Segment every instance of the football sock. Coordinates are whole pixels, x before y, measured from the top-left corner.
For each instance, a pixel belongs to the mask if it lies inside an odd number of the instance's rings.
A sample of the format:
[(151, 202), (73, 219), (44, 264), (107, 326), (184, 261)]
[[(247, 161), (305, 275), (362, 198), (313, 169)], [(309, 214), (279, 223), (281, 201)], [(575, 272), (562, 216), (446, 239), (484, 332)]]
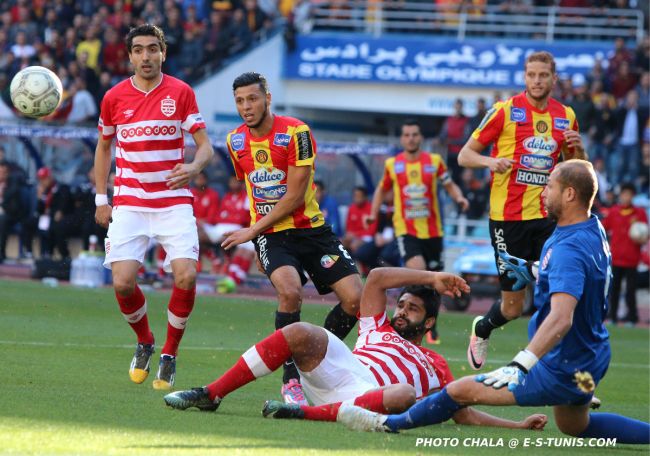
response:
[(355, 325), (358, 319), (357, 319), (356, 315), (349, 315), (342, 309), (340, 301), (328, 314), (325, 320), (324, 328), (331, 332), (342, 340), (347, 336)]
[(139, 286), (136, 283), (134, 291), (131, 295), (125, 296), (121, 296), (117, 293), (115, 293), (121, 312), (124, 317), (136, 334), (138, 343), (149, 344), (154, 344), (154, 337), (150, 329), (148, 322), (146, 300)]
[(492, 331), (493, 330), (504, 325), (509, 322), (503, 315), (500, 310), (501, 300), (497, 300), (492, 306), (486, 315), (476, 324), (475, 331), (476, 336), (485, 339), (489, 338)]
[(167, 339), (160, 353), (175, 356), (177, 355), (178, 347), (183, 336), (188, 318), (193, 308), (195, 300), (196, 288), (194, 287), (188, 290), (179, 288), (174, 285), (171, 295), (168, 307), (168, 320)]
[(650, 424), (620, 415), (608, 413), (589, 413), (589, 426), (578, 436), (582, 438), (616, 438), (616, 444), (650, 444)]
[(258, 378), (269, 374), (280, 367), (291, 356), (291, 352), (282, 330), (276, 330), (275, 332), (246, 351), (234, 365), (218, 379), (207, 386), (210, 399), (213, 400), (217, 397), (222, 398), (231, 392)]
[(401, 414), (393, 415), (389, 415), (384, 424), (393, 431), (397, 431), (401, 429), (409, 429), (434, 424), (438, 424), (449, 420), (456, 411), (464, 407), (451, 399), (445, 388), (439, 392), (426, 397)]
[[(300, 321), (300, 311), (291, 313), (276, 311), (275, 318), (275, 325), (276, 329), (280, 329), (293, 323)], [(293, 359), (287, 359), (284, 364), (283, 381), (284, 385), (292, 379), (299, 380), (300, 376), (294, 363)]]
[[(304, 413), (304, 419), (319, 421), (336, 421), (337, 415), (342, 402), (318, 406), (299, 406)], [(354, 399), (353, 404), (378, 413), (388, 413), (383, 404), (383, 390), (374, 390), (366, 393)]]
[(252, 261), (240, 255), (235, 255), (228, 267), (228, 276), (234, 280), (238, 285), (242, 283), (246, 278)]

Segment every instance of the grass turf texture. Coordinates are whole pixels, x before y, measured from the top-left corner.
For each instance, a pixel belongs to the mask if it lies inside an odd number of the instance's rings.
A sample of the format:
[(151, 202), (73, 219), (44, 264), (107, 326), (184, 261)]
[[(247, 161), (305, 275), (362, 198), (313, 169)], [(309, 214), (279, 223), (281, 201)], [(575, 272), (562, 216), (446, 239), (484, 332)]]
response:
[[(164, 405), (161, 394), (150, 387), (158, 362), (143, 385), (130, 383), (127, 372), (136, 339), (120, 314), (111, 289), (87, 290), (69, 287), (47, 288), (36, 282), (0, 281), (0, 344), (3, 356), (0, 371), (0, 454), (114, 454), (118, 455), (291, 454), (474, 454), (531, 453), (531, 449), (508, 449), (510, 438), (562, 437), (553, 422), (552, 409), (494, 408), (486, 407), (481, 409), (512, 419), (521, 419), (529, 413), (548, 413), (550, 420), (544, 433), (460, 426), (451, 423), (408, 431), (398, 435), (352, 433), (338, 424), (262, 419), (260, 412), (264, 399), (279, 398), (281, 375), (277, 372), (227, 396), (217, 413), (172, 410)], [(274, 302), (199, 296), (180, 350), (176, 389), (184, 389), (210, 382), (236, 361), (243, 351), (273, 330)], [(613, 358), (611, 368), (596, 392), (603, 402), (602, 411), (621, 413), (644, 421), (649, 419), (649, 354), (647, 329), (612, 328)], [(443, 313), (438, 324), (443, 344), (435, 348), (448, 359), (456, 378), (471, 373), (464, 358), (471, 315)], [(487, 370), (503, 364), (526, 344), (526, 320), (514, 322), (494, 335)], [(150, 324), (158, 340), (156, 360), (165, 337), (167, 293), (147, 292)], [(533, 454), (557, 454), (568, 451), (585, 454), (647, 454), (647, 447), (621, 446), (614, 449), (580, 448), (545, 448), (532, 449)], [(456, 447), (415, 447), (417, 437), (457, 437), (461, 443)], [(504, 447), (462, 447), (462, 441), (469, 436), (504, 440)], [(303, 320), (322, 324), (329, 307), (304, 305)]]

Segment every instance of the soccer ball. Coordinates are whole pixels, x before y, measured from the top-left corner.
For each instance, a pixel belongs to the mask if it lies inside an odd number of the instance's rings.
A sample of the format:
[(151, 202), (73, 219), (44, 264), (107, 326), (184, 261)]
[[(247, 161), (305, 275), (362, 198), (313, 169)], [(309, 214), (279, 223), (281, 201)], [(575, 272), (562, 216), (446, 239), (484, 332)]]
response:
[(10, 94), (12, 102), (16, 109), (25, 115), (31, 117), (42, 117), (51, 114), (57, 107), (61, 100), (63, 92), (61, 81), (55, 73), (44, 67), (38, 66), (30, 66), (18, 72), (12, 80), (10, 87)]
[(649, 236), (649, 229), (648, 224), (641, 222), (635, 222), (630, 225), (628, 235), (633, 241), (638, 244), (644, 244), (648, 240)]

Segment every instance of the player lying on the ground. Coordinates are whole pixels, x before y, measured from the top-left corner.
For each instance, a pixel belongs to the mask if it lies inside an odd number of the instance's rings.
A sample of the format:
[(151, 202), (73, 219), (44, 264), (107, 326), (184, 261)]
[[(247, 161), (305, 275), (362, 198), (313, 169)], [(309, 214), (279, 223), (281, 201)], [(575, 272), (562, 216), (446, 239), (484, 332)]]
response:
[[(530, 341), (526, 349), (518, 353), (509, 365), (486, 374), (465, 377), (449, 384), (441, 391), (424, 399), (400, 415), (383, 416), (355, 406), (342, 406), (337, 419), (352, 429), (374, 431), (397, 431), (446, 421), (468, 405), (482, 404), (486, 405), (553, 406), (557, 426), (563, 433), (577, 437), (616, 438), (617, 443), (650, 443), (650, 424), (623, 416), (606, 413), (589, 413), (589, 404), (596, 386), (606, 373), (611, 357), (609, 338), (604, 322), (608, 309), (607, 298), (611, 273), (611, 257), (605, 232), (597, 217), (589, 213), (597, 190), (597, 181), (591, 163), (581, 160), (570, 160), (557, 166), (552, 173), (542, 195), (549, 215), (557, 220), (557, 227), (542, 249), (535, 294), (536, 313), (531, 319), (529, 326)], [(513, 274), (522, 278), (531, 277), (524, 261), (506, 261)]]
[[(430, 286), (441, 293), (456, 296), (470, 290), (464, 280), (452, 274), (413, 270), (404, 268), (380, 268), (370, 271), (361, 300), (359, 338), (353, 352), (339, 339), (323, 328), (304, 322), (291, 324), (277, 331), (244, 353), (237, 363), (217, 380), (205, 387), (171, 393), (163, 397), (168, 406), (179, 409), (193, 407), (214, 412), (226, 395), (248, 383), (279, 368), (286, 359), (293, 358), (299, 370), (304, 391), (313, 406), (268, 401), (263, 409), (265, 416), (335, 421), (341, 402), (348, 401), (372, 410), (397, 413), (407, 409), (415, 400), (441, 388), (453, 379), (445, 360), (435, 352), (420, 346), (423, 336), (435, 323), (441, 298)], [(542, 429), (548, 419), (543, 415), (533, 415), (520, 422), (504, 420), (470, 408), (464, 408), (453, 416), (458, 423), (516, 428)], [(394, 317), (389, 321), (386, 312), (386, 290), (408, 285), (399, 297)]]

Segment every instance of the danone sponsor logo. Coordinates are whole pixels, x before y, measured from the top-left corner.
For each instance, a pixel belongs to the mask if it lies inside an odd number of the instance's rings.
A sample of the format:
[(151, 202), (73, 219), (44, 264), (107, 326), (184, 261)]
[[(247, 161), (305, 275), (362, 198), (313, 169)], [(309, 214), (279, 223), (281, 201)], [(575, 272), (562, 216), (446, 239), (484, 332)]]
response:
[(557, 148), (557, 142), (551, 137), (532, 136), (527, 138), (523, 141), (523, 145), (526, 150), (534, 154), (540, 154), (549, 155), (553, 153)]
[(285, 172), (276, 168), (267, 169), (265, 168), (261, 168), (249, 173), (248, 178), (251, 183), (258, 187), (268, 187), (276, 185), (279, 185), (281, 181), (285, 178), (286, 174)]
[(287, 147), (290, 141), (290, 136), (287, 134), (280, 133), (276, 133), (274, 137), (273, 145)]
[(231, 146), (234, 151), (238, 151), (243, 149), (244, 147), (244, 140), (245, 136), (242, 132), (237, 134), (233, 134), (230, 139)]
[(428, 205), (429, 201), (425, 198), (409, 198), (405, 200), (404, 204), (405, 206), (414, 207), (428, 207)]
[(525, 167), (530, 169), (541, 170), (545, 171), (549, 170), (553, 167), (554, 163), (553, 158), (543, 155), (538, 155), (533, 154), (529, 155), (524, 155), (520, 157), (520, 164)]
[(516, 176), (516, 182), (522, 184), (528, 185), (545, 186), (548, 180), (548, 173), (536, 171), (519, 169), (518, 168)]
[(411, 198), (421, 198), (425, 195), (426, 191), (426, 186), (422, 184), (411, 184), (403, 187), (403, 193)]
[(286, 185), (276, 185), (278, 186), (262, 187), (253, 187), (253, 197), (258, 200), (276, 201), (286, 194), (287, 189)]

